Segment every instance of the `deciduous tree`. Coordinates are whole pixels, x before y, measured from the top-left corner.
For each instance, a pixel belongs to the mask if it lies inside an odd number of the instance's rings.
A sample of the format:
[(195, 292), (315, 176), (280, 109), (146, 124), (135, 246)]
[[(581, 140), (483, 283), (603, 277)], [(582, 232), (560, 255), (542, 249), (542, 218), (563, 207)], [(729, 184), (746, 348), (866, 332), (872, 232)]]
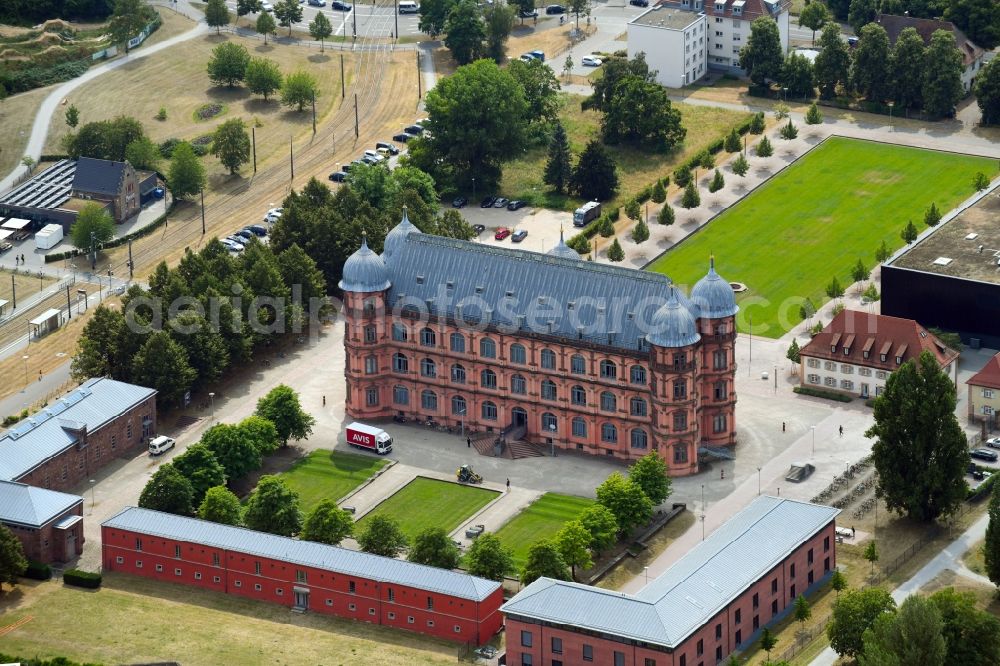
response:
[(218, 461), (213, 453), (204, 444), (198, 443), (190, 447), (172, 460), (173, 466), (190, 482), (193, 491), (192, 506), (199, 506), (210, 488), (224, 485), (226, 480), (224, 468)]
[(856, 34), (860, 34), (864, 27), (874, 21), (878, 14), (879, 6), (878, 0), (850, 0), (848, 16), (847, 20)]
[(644, 53), (641, 52), (631, 59), (615, 56), (603, 60), (603, 64), (601, 68), (602, 76), (593, 82), (593, 93), (580, 104), (584, 110), (593, 109), (601, 111), (606, 111), (616, 92), (615, 91), (620, 81), (631, 76), (637, 76), (642, 80), (649, 83), (655, 82), (656, 72), (649, 69)]
[(542, 577), (546, 577), (558, 580), (570, 580), (570, 572), (558, 548), (552, 541), (545, 539), (532, 544), (529, 550), (525, 564), (520, 573), (520, 580), (522, 585), (526, 586)]
[(559, 97), (560, 85), (552, 69), (541, 61), (533, 58), (529, 63), (518, 59), (510, 62), (507, 67), (507, 71), (521, 87), (527, 107), (527, 118), (530, 123), (537, 123), (545, 125), (558, 122), (558, 115), (561, 104)]
[(653, 503), (645, 494), (641, 486), (631, 479), (627, 479), (617, 472), (613, 472), (596, 490), (597, 501), (606, 507), (615, 516), (620, 534), (628, 534), (634, 528), (649, 521), (653, 513)]
[(293, 536), (300, 531), (302, 524), (302, 515), (299, 505), (299, 495), (289, 488), (278, 475), (264, 475), (259, 480), (257, 486), (248, 498), (244, 519), (246, 526), (251, 529), (283, 536)]
[(127, 145), (125, 153), (126, 160), (136, 169), (149, 170), (156, 170), (162, 158), (159, 148), (152, 140), (145, 136), (143, 136)]
[(995, 0), (951, 0), (946, 4), (944, 18), (953, 23), (967, 35), (973, 43), (986, 49), (993, 49), (1000, 44), (1000, 11)]
[(940, 613), (934, 603), (922, 595), (916, 594), (906, 598), (895, 614), (884, 614), (878, 617), (862, 635), (863, 651), (858, 656), (858, 666), (883, 666), (890, 663), (911, 666), (938, 666), (945, 663), (946, 646), (942, 631), (943, 625)]
[(812, 30), (812, 43), (815, 44), (815, 33), (830, 21), (832, 17), (826, 5), (818, 0), (814, 1), (806, 5), (800, 12), (798, 19), (799, 26)]
[(886, 31), (879, 23), (868, 23), (860, 32), (860, 39), (855, 49), (850, 71), (850, 81), (853, 88), (870, 101), (880, 104), (891, 96), (890, 44)]
[(593, 566), (591, 547), (592, 535), (584, 525), (578, 520), (566, 522), (554, 537), (555, 543), (566, 565), (570, 566), (572, 579), (575, 579), (575, 570), (577, 566), (587, 569)]
[(923, 101), (923, 86), (926, 58), (926, 48), (923, 40), (914, 27), (908, 27), (899, 34), (892, 50), (889, 66), (892, 79), (892, 89), (895, 102), (904, 110), (921, 108)]
[(138, 506), (143, 508), (186, 516), (192, 514), (194, 492), (191, 482), (170, 463), (165, 463), (159, 467), (144, 487), (139, 497)]
[(284, 27), (288, 27), (288, 36), (291, 36), (292, 25), (302, 21), (303, 15), (303, 9), (297, 0), (278, 0), (274, 5), (274, 14), (277, 19), (280, 26)]
[(274, 17), (270, 13), (262, 11), (258, 16), (255, 23), (255, 32), (264, 36), (264, 43), (266, 46), (268, 35), (274, 35), (277, 27)]
[(772, 633), (768, 627), (766, 627), (761, 631), (760, 641), (760, 645), (767, 655), (767, 662), (770, 663), (770, 652), (773, 650), (777, 643), (777, 638)]
[(406, 549), (408, 542), (397, 521), (385, 514), (376, 514), (369, 519), (367, 524), (357, 536), (358, 543), (363, 551), (386, 557), (395, 558)]
[(132, 374), (135, 383), (154, 388), (158, 391), (158, 400), (162, 406), (171, 406), (180, 404), (185, 392), (189, 389), (196, 378), (196, 372), (189, 366), (187, 352), (164, 331), (156, 331), (149, 335), (133, 359)]
[(979, 192), (984, 190), (988, 188), (990, 184), (989, 178), (982, 172), (977, 172), (973, 180), (973, 186), (975, 191)]
[(943, 635), (946, 647), (946, 656), (942, 664), (961, 664), (965, 666), (993, 666), (1000, 663), (1000, 621), (990, 613), (977, 608), (975, 596), (972, 592), (958, 592), (951, 588), (945, 588), (932, 594), (929, 598), (941, 615)]
[[(498, 63), (504, 62), (506, 43), (515, 24), (515, 8), (505, 3), (496, 2), (484, 6), (481, 11), (485, 28), (484, 54)], [(549, 67), (544, 68), (551, 72)]]
[(827, 286), (825, 292), (828, 297), (832, 299), (841, 298), (844, 294), (844, 289), (840, 283), (838, 278), (835, 275)]
[(12, 586), (16, 584), (19, 577), (24, 574), (28, 566), (28, 562), (24, 555), (23, 547), (20, 541), (6, 525), (0, 524), (0, 594), (2, 594), (2, 584), (6, 583)]
[(244, 80), (247, 67), (251, 59), (250, 54), (244, 45), (233, 42), (225, 42), (215, 47), (207, 64), (208, 78), (216, 85), (225, 85), (232, 88)]
[(466, 557), (467, 571), (472, 575), (497, 581), (502, 581), (505, 575), (514, 571), (514, 562), (512, 553), (500, 540), (494, 533), (485, 532), (476, 539), (468, 550)]
[(333, 27), (330, 21), (322, 11), (316, 13), (314, 20), (310, 22), (308, 27), (310, 35), (316, 40), (321, 41), (321, 52), (325, 52), (325, 39), (331, 36), (333, 32)]
[(795, 600), (794, 605), (794, 618), (800, 625), (800, 627), (804, 627), (804, 623), (811, 618), (812, 614), (811, 607), (808, 601), (801, 593)]
[(281, 87), (281, 99), (283, 106), (294, 107), (300, 112), (320, 94), (316, 80), (312, 75), (302, 69), (289, 74), (285, 77)]
[(654, 506), (658, 506), (667, 500), (671, 494), (672, 486), (665, 462), (656, 452), (651, 452), (636, 460), (629, 468), (629, 479), (636, 483), (650, 500)]
[(777, 22), (768, 16), (762, 16), (754, 20), (751, 24), (751, 31), (747, 44), (740, 50), (739, 65), (746, 72), (754, 86), (765, 86), (765, 80), (778, 80), (781, 72), (783, 55)]
[(924, 112), (933, 117), (950, 117), (954, 112), (955, 106), (963, 94), (961, 76), (963, 69), (963, 58), (956, 45), (954, 36), (952, 32), (940, 29), (934, 32), (926, 52), (922, 93)]
[(413, 545), (408, 554), (407, 559), (412, 562), (445, 569), (453, 569), (458, 567), (461, 557), (459, 550), (444, 528), (438, 527), (430, 527), (415, 536)]
[(656, 83), (651, 83), (638, 76), (633, 75), (625, 77), (619, 81), (610, 100), (604, 105), (605, 114), (601, 122), (603, 140), (609, 144), (626, 143), (637, 147), (663, 151), (669, 151), (681, 143), (686, 135), (686, 129), (681, 125), (681, 113), (672, 106), (665, 89)]
[(140, 32), (153, 17), (153, 10), (141, 0), (115, 0), (113, 11), (107, 25), (107, 32), (114, 44), (125, 44), (126, 55), (129, 51), (128, 43), (131, 38), (137, 36)]
[(853, 590), (848, 590), (839, 596), (834, 605), (831, 621), (827, 626), (827, 634), (831, 646), (839, 655), (853, 658), (862, 653), (863, 649), (862, 635), (875, 621), (881, 615), (895, 612), (895, 603), (887, 591), (876, 586)]
[[(803, 55), (793, 51), (786, 56), (782, 66), (780, 78), (783, 85), (787, 90), (787, 95), (792, 98), (811, 99), (814, 95), (813, 66), (809, 59)], [(739, 150), (738, 143), (736, 150)]]
[(874, 567), (880, 557), (876, 542), (873, 538), (866, 546), (863, 555), (864, 559), (870, 562), (871, 568), (871, 573), (874, 574)]
[(599, 503), (589, 507), (582, 512), (578, 519), (590, 535), (589, 548), (594, 555), (598, 556), (614, 544), (617, 537), (617, 521), (614, 515), (603, 505)]
[(994, 483), (989, 505), (989, 519), (983, 549), (986, 572), (989, 579), (1000, 589), (1000, 494), (999, 485)]
[(207, 430), (202, 436), (201, 441), (215, 456), (218, 461), (224, 468), (227, 479), (232, 480), (240, 479), (253, 470), (259, 469), (262, 463), (262, 458), (254, 443), (246, 439), (238, 426), (230, 424), (216, 424)]
[(198, 517), (204, 520), (232, 526), (238, 526), (242, 524), (242, 517), (243, 509), (238, 497), (223, 485), (210, 487), (207, 491), (197, 510)]
[(220, 34), (221, 27), (230, 24), (231, 16), (224, 0), (208, 0), (205, 9), (205, 16), (207, 25), (211, 27), (215, 27), (217, 31), (217, 35)]
[(548, 151), (548, 157), (542, 181), (551, 186), (557, 193), (562, 194), (569, 184), (572, 176), (572, 164), (569, 145), (566, 133), (562, 124), (557, 122), (554, 127)]
[(86, 203), (80, 210), (76, 220), (70, 230), (70, 238), (74, 246), (82, 250), (90, 251), (92, 247), (96, 248), (113, 239), (115, 230), (115, 224), (110, 214), (100, 205), (96, 203)]
[(820, 39), (820, 52), (816, 57), (814, 64), (814, 80), (820, 91), (821, 99), (831, 99), (836, 96), (837, 85), (842, 84), (846, 85), (849, 79), (850, 56), (846, 45), (842, 39), (839, 24), (831, 22), (824, 27)]
[(456, 5), (456, 0), (427, 0), (420, 3), (420, 11), (418, 27), (419, 30), (429, 35), (432, 39), (436, 39), (439, 34), (444, 31), (446, 22), (450, 11)]
[(796, 339), (793, 338), (791, 343), (786, 352), (786, 358), (794, 364), (800, 364), (800, 348)]
[(858, 283), (862, 282), (868, 279), (871, 271), (865, 265), (860, 257), (852, 268), (851, 276), (854, 281)]
[(288, 439), (305, 440), (311, 434), (315, 419), (301, 408), (296, 391), (281, 383), (258, 401), (255, 413), (274, 423), (283, 446), (287, 446)]
[(889, 509), (922, 521), (931, 521), (955, 511), (964, 499), (967, 487), (964, 478), (969, 460), (967, 440), (955, 416), (955, 391), (951, 379), (939, 366), (936, 357), (928, 351), (923, 351), (919, 358), (907, 361), (889, 376), (885, 389), (874, 403), (874, 424), (865, 435), (876, 440), (873, 446), (873, 463), (878, 473), (877, 492)]
[(876, 259), (879, 263), (883, 263), (885, 261), (891, 256), (891, 252), (889, 249), (885, 240), (883, 240), (880, 245), (876, 252)]
[(301, 539), (332, 545), (339, 545), (343, 539), (352, 535), (354, 527), (354, 519), (349, 512), (338, 507), (335, 501), (331, 499), (324, 499), (309, 513), (304, 522), (300, 536)]
[(449, 10), (445, 26), (446, 36), (444, 42), (446, 47), (450, 50), (455, 61), (460, 65), (465, 65), (471, 63), (483, 53), (483, 44), (486, 38), (486, 27), (482, 20), (480, 8), (473, 0), (460, 0)]
[(181, 141), (174, 148), (171, 158), (167, 179), (168, 185), (175, 198), (183, 199), (197, 193), (203, 189), (206, 179), (204, 166), (189, 143)]
[(232, 118), (219, 125), (214, 132), (212, 144), (212, 152), (229, 171), (231, 175), (235, 175), (241, 166), (250, 159), (251, 145), (250, 137), (243, 120), (239, 118)]
[(236, 5), (237, 22), (240, 17), (250, 14), (263, 12), (262, 0), (237, 0)]
[(616, 164), (611, 156), (600, 141), (593, 140), (588, 143), (580, 157), (574, 170), (571, 181), (571, 189), (584, 199), (602, 201), (612, 198), (617, 191), (619, 183)]

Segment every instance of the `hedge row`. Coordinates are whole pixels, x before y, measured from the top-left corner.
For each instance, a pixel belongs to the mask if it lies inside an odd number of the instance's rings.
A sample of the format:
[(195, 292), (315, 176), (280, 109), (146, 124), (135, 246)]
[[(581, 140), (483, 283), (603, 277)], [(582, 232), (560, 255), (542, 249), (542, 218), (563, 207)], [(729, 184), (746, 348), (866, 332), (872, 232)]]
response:
[[(169, 209), (150, 224), (143, 228), (127, 235), (103, 244), (101, 249), (108, 249), (120, 246), (128, 243), (130, 241), (148, 235), (165, 224), (177, 200), (173, 200)], [(86, 254), (84, 250), (74, 249), (66, 252), (50, 254), (45, 255), (45, 263), (49, 263), (75, 257)]]
[[(567, 245), (582, 254), (590, 250), (589, 240), (597, 234), (605, 215), (611, 215), (612, 222), (617, 221), (620, 209), (616, 208), (597, 218), (568, 240)], [(676, 167), (672, 175), (675, 183), (681, 186), (686, 185), (690, 175), (690, 171), (701, 163), (704, 151), (691, 157), (687, 161)], [(650, 199), (655, 185), (655, 181), (642, 189), (633, 197), (639, 204), (643, 204)], [(728, 131), (719, 138), (709, 144), (706, 151), (712, 155), (723, 151), (726, 136), (730, 135)], [(735, 126), (736, 131), (742, 136), (750, 131), (754, 116)], [(659, 180), (665, 187), (669, 184), (671, 177), (668, 175)], [(755, 114), (763, 118), (763, 112), (759, 112)]]
[(69, 660), (64, 657), (56, 657), (49, 659), (43, 659), (36, 656), (32, 658), (21, 656), (14, 656), (0, 653), (0, 663), (15, 663), (21, 666), (100, 666), (99, 664), (91, 662), (83, 663)]
[(23, 577), (35, 580), (49, 580), (52, 576), (52, 572), (50, 566), (46, 564), (29, 560), (27, 568), (23, 575)]
[(88, 572), (76, 569), (71, 569), (63, 572), (63, 580), (65, 584), (91, 589), (95, 589), (101, 586), (102, 579), (101, 574), (97, 573)]
[(803, 386), (793, 387), (793, 391), (798, 394), (806, 395), (833, 400), (841, 402), (851, 402), (853, 397), (839, 392), (826, 390), (825, 389)]
[(0, 73), (0, 82), (9, 94), (15, 94), (77, 78), (87, 71), (91, 63), (90, 58), (80, 60), (60, 63), (45, 67), (31, 67), (19, 70)]
[(988, 470), (993, 472), (989, 478), (984, 481), (976, 488), (970, 488), (967, 494), (966, 501), (972, 501), (977, 500), (990, 493), (1000, 477), (1000, 473), (996, 473), (995, 470)]

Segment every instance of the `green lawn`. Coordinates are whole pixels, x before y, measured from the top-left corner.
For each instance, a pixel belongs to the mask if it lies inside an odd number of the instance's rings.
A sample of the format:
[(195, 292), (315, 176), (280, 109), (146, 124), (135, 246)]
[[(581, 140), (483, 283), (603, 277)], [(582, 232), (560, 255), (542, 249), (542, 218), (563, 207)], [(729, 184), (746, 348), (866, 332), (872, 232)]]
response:
[(417, 477), (359, 520), (356, 532), (365, 527), (369, 518), (374, 515), (387, 515), (399, 522), (402, 530), (410, 540), (428, 527), (441, 527), (450, 532), (500, 494), (491, 490), (421, 477)]
[[(684, 144), (678, 149), (669, 153), (657, 153), (624, 146), (606, 146), (618, 165), (620, 174), (620, 188), (616, 198), (606, 203), (607, 207), (617, 206), (657, 179), (670, 174), (675, 166), (692, 155), (705, 149), (709, 144), (749, 117), (748, 113), (713, 107), (673, 103), (682, 115), (682, 125), (688, 130)], [(542, 180), (547, 156), (547, 145), (528, 148), (524, 156), (505, 165), (499, 193), (507, 198), (526, 200), (530, 205), (563, 210), (573, 210), (583, 201), (578, 198), (555, 194)], [(580, 105), (585, 96), (573, 94), (561, 94), (563, 104), (559, 117), (566, 130), (572, 154), (578, 156), (589, 141), (599, 135), (602, 114), (597, 111), (582, 111)]]
[(754, 334), (777, 338), (800, 322), (799, 307), (807, 297), (817, 308), (829, 299), (824, 293), (835, 274), (842, 285), (851, 284), (851, 268), (860, 258), (869, 269), (876, 264), (875, 253), (883, 240), (893, 250), (904, 244), (899, 234), (909, 219), (922, 230), (924, 212), (934, 201), (943, 214), (973, 193), (972, 183), (975, 173), (996, 174), (996, 160), (832, 137), (648, 267), (668, 275), (678, 284), (690, 287), (705, 274), (709, 255), (715, 254), (717, 271), (727, 280), (745, 283), (749, 289), (738, 296), (742, 311), (736, 316), (740, 330), (747, 331), (752, 318)]
[(321, 501), (325, 499), (338, 500), (388, 464), (385, 460), (369, 456), (344, 453), (321, 449), (312, 452), (306, 457), (296, 462), (290, 470), (280, 475), (281, 479), (300, 496), (302, 509), (306, 514)]
[(523, 567), (529, 549), (536, 541), (552, 537), (565, 523), (575, 519), (586, 509), (593, 504), (596, 500), (581, 497), (550, 493), (546, 493), (501, 527), (497, 534), (504, 544), (512, 548), (517, 568)]

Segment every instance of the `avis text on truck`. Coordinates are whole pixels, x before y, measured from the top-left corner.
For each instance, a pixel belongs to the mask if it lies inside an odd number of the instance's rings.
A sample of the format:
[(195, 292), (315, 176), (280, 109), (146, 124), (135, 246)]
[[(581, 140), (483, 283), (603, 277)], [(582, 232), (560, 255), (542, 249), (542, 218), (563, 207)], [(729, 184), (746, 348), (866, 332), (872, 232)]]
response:
[(365, 449), (375, 452), (380, 455), (384, 455), (392, 450), (392, 438), (385, 430), (356, 422), (347, 425), (346, 432), (347, 443), (354, 447)]

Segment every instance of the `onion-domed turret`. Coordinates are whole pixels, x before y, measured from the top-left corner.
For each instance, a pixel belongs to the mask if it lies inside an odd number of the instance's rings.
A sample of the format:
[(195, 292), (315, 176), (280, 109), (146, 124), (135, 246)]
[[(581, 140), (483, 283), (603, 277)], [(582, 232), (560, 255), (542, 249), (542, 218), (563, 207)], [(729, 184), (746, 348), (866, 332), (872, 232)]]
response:
[(652, 330), (646, 337), (646, 341), (651, 345), (670, 348), (677, 348), (692, 345), (700, 340), (695, 319), (690, 310), (678, 300), (675, 289), (671, 284), (668, 302), (656, 311), (652, 320)]
[(383, 259), (368, 247), (366, 235), (363, 235), (361, 247), (347, 259), (344, 265), (341, 280), (338, 285), (343, 291), (364, 293), (383, 291), (391, 286), (388, 270)]
[(419, 229), (409, 221), (408, 216), (407, 209), (404, 205), (403, 209), (402, 220), (394, 228), (389, 231), (384, 240), (382, 258), (387, 261), (391, 260), (392, 256), (400, 251), (406, 241), (406, 237), (411, 233), (415, 232), (419, 233)]
[(701, 316), (711, 319), (728, 317), (735, 315), (739, 308), (736, 304), (733, 290), (730, 284), (716, 273), (714, 266), (714, 256), (710, 261), (709, 273), (695, 284), (691, 292), (690, 300), (700, 308)]
[(560, 239), (559, 243), (546, 253), (549, 255), (570, 259), (580, 260), (580, 256), (577, 252), (564, 243), (563, 231), (560, 227)]

